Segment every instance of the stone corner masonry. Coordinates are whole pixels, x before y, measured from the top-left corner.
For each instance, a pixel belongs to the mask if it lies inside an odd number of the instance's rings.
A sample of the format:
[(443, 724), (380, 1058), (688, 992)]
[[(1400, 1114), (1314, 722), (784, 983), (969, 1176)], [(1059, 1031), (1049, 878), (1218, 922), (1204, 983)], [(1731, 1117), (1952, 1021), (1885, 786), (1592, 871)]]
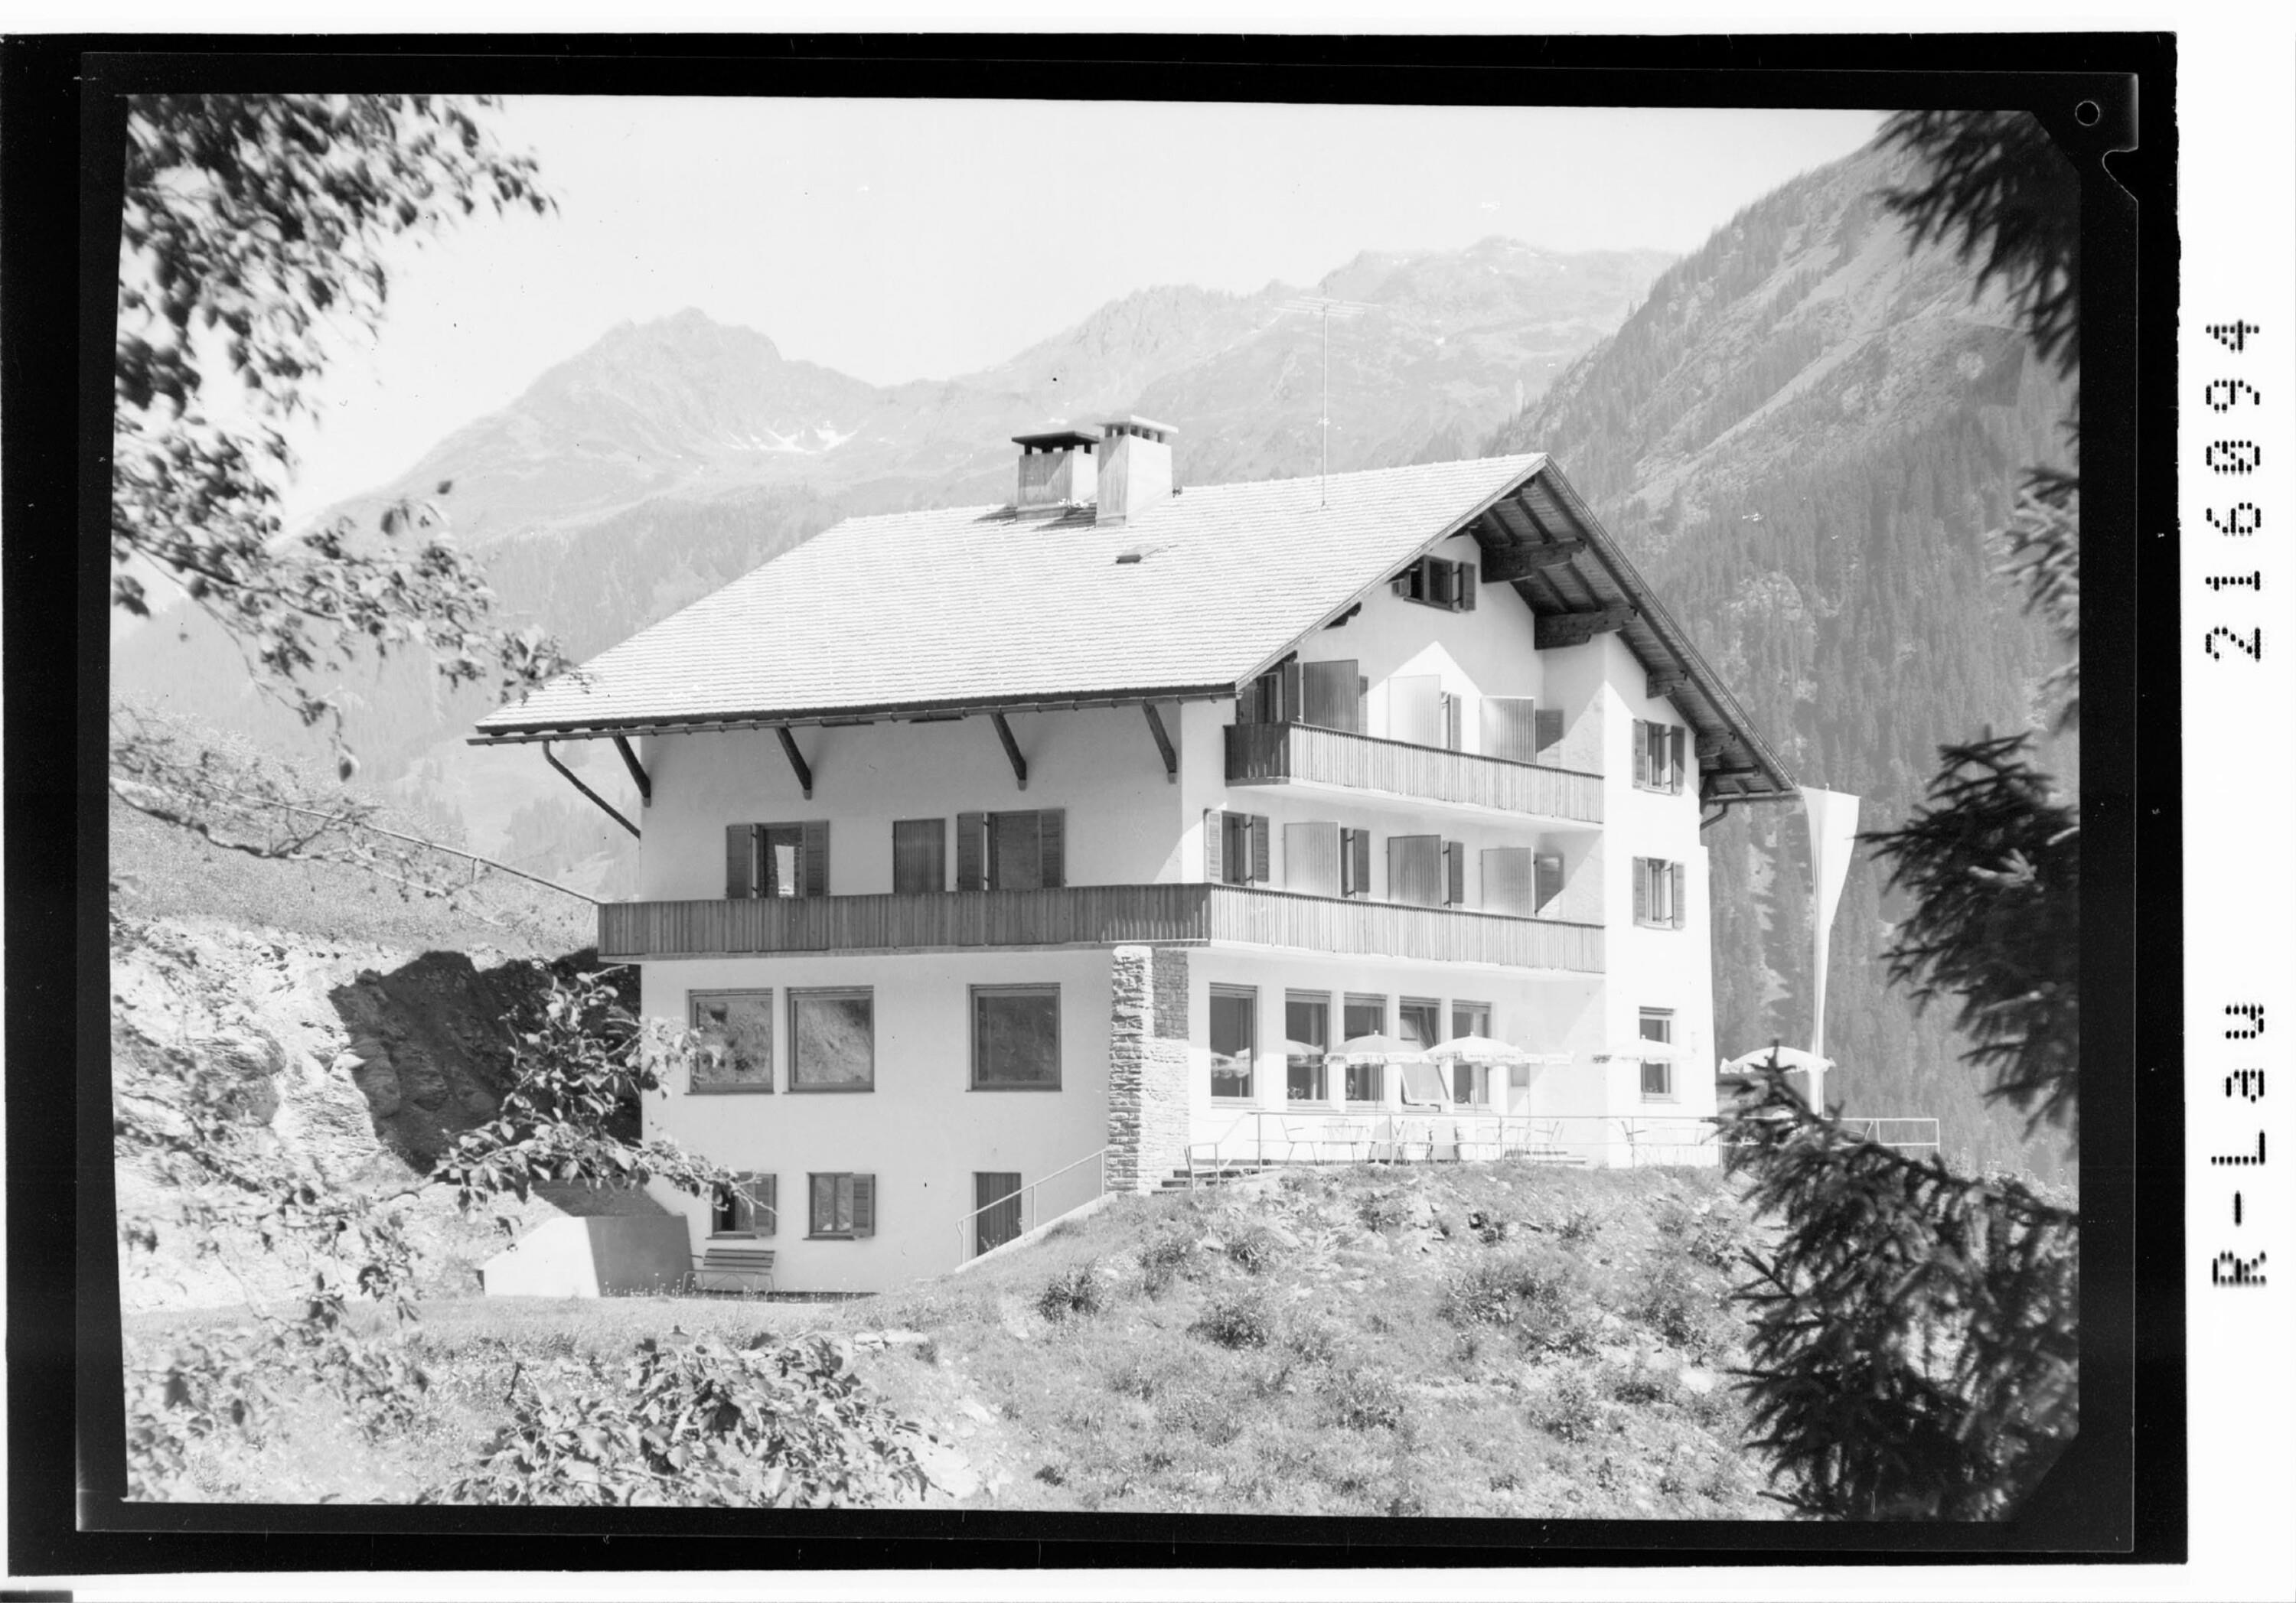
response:
[(1111, 1009), (1105, 1189), (1115, 1193), (1155, 1190), (1167, 1173), (1185, 1165), (1189, 1134), (1187, 1026), (1188, 957), (1185, 948), (1120, 945), (1111, 952)]

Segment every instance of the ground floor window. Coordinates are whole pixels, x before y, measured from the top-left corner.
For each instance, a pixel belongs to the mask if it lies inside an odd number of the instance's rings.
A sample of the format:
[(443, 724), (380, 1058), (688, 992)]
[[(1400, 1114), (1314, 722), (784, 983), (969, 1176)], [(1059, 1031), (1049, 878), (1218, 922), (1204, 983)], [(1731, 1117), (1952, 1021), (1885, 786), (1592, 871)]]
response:
[(771, 1092), (773, 1089), (773, 990), (688, 993), (690, 1026), (700, 1035), (697, 1051), (689, 1067), (689, 1090), (695, 1092)]
[(1328, 1097), (1325, 1056), (1330, 1048), (1331, 997), (1327, 994), (1287, 992), (1285, 1015), (1286, 1100), (1324, 1102)]
[(975, 1218), (976, 1256), (1018, 1237), (1021, 1232), (1021, 1175), (1016, 1172), (977, 1172), (973, 1174)]
[[(1461, 1105), (1484, 1107), (1491, 1102), (1489, 1067), (1455, 1059), (1453, 1067), (1453, 1100)], [(1452, 1004), (1452, 1038), (1490, 1037), (1492, 1009), (1489, 1003), (1455, 1000)]]
[(777, 1175), (767, 1174), (737, 1174), (731, 1186), (720, 1188), (712, 1195), (711, 1235), (772, 1236), (777, 1226)]
[(1254, 1059), (1256, 1052), (1256, 991), (1247, 987), (1214, 985), (1210, 991), (1210, 1025), (1211, 1095), (1216, 1098), (1247, 1099), (1252, 1096)]
[(791, 1051), (790, 1091), (794, 1092), (855, 1092), (873, 1090), (873, 998), (867, 988), (793, 991), (791, 994)]
[[(1386, 997), (1350, 994), (1345, 997), (1343, 1011), (1343, 1041), (1386, 1033)], [(1381, 1103), (1384, 1102), (1384, 1065), (1374, 1063), (1349, 1063), (1345, 1069), (1345, 1099), (1351, 1102)]]
[[(1640, 1089), (1644, 1100), (1670, 1100), (1674, 1099), (1673, 1066), (1670, 1059), (1644, 1059), (1640, 1064)], [(1645, 1008), (1640, 1010), (1640, 1036), (1643, 1040), (1672, 1045), (1674, 1017), (1671, 1010)]]
[(972, 987), (972, 1053), (971, 1086), (975, 1090), (1057, 1090), (1061, 1089), (1060, 994), (1058, 986), (985, 986)]
[(809, 1174), (808, 1236), (816, 1239), (858, 1239), (874, 1235), (876, 1179), (873, 1174), (845, 1173), (814, 1173)]

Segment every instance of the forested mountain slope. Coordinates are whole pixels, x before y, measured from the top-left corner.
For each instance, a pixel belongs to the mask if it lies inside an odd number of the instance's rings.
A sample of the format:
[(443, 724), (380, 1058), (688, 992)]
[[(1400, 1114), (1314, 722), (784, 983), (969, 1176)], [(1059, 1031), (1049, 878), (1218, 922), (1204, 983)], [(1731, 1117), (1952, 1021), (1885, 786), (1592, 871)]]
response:
[[(1913, 252), (1877, 192), (1906, 174), (1902, 159), (1870, 149), (1792, 182), (1749, 208), (1657, 281), (1644, 306), (1487, 444), (1488, 451), (1549, 450), (1632, 555), (1803, 781), (1862, 797), (1861, 829), (1892, 827), (1919, 802), (1943, 742), (2040, 724), (2038, 683), (2058, 658), (2046, 632), (2027, 618), (1980, 537), (2005, 521), (2024, 467), (2067, 461), (2059, 426), (2072, 396), (2033, 362), (2005, 304), (1971, 298), (1972, 272), (1940, 249)], [(2061, 1172), (2059, 1140), (2022, 1144), (2015, 1116), (1985, 1111), (1943, 1006), (1917, 1018), (1904, 993), (1887, 987), (1882, 959), (1894, 912), (1873, 862), (1861, 854), (1843, 895), (1831, 948), (1826, 1049), (1841, 1065), (1828, 1088), (1855, 1112), (1937, 1115), (1949, 1157)], [(1741, 808), (1712, 829), (1718, 1034), (1727, 1051), (1809, 1038), (1807, 826), (1798, 807)], [(2043, 765), (2072, 784), (2079, 754), (2069, 738), (2045, 746)]]

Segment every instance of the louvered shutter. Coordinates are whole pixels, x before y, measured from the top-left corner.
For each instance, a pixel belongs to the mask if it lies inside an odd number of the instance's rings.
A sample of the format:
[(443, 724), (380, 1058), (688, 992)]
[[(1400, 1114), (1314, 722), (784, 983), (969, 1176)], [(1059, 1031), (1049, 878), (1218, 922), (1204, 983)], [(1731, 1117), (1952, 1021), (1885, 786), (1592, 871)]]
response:
[(1459, 906), (1465, 902), (1465, 849), (1462, 842), (1452, 841), (1443, 844), (1446, 905)]
[(1481, 908), (1488, 912), (1521, 915), (1531, 912), (1531, 854), (1529, 848), (1520, 847), (1486, 848), (1481, 854)]
[(1482, 699), (1480, 718), (1480, 741), (1482, 755), (1527, 764), (1534, 759), (1535, 707), (1530, 698), (1492, 696)]
[(1439, 747), (1443, 741), (1444, 711), (1440, 677), (1433, 675), (1394, 675), (1388, 680), (1388, 740), (1424, 747)]
[(1448, 608), (1456, 605), (1456, 565), (1443, 559), (1427, 559), (1429, 578), (1426, 599), (1433, 603)]
[(1064, 852), (1065, 809), (1047, 809), (1039, 813), (1041, 884), (1046, 889), (1064, 887)]
[(1359, 732), (1362, 727), (1361, 701), (1363, 682), (1355, 658), (1302, 664), (1302, 722), (1326, 728)]
[(1670, 879), (1671, 926), (1678, 929), (1684, 928), (1685, 920), (1685, 866), (1677, 863), (1668, 865)]
[(1221, 883), (1225, 877), (1223, 855), (1225, 843), (1226, 823), (1224, 814), (1218, 809), (1207, 809), (1204, 814), (1205, 879), (1209, 883)]
[(999, 890), (1033, 889), (1041, 887), (1043, 864), (1042, 815), (1035, 810), (992, 814), (989, 819), (990, 830), (988, 875), (990, 888)]
[(1270, 862), (1270, 822), (1265, 815), (1252, 815), (1250, 819), (1250, 882), (1265, 885), (1271, 879)]
[(1349, 829), (1341, 830), (1341, 895), (1350, 896), (1367, 896), (1370, 889), (1371, 833), (1368, 830)]
[(829, 893), (830, 877), (829, 821), (808, 821), (801, 825), (800, 845), (802, 895), (810, 897), (826, 896)]
[(957, 888), (961, 891), (979, 891), (986, 888), (986, 848), (987, 816), (984, 812), (959, 813), (957, 817), (956, 868)]
[(755, 896), (756, 825), (748, 823), (727, 824), (726, 830), (726, 896), (729, 899), (746, 899)]
[(1388, 892), (1389, 900), (1418, 905), (1438, 906), (1443, 904), (1442, 841), (1436, 836), (1390, 836), (1388, 844), (1389, 868)]
[(1633, 779), (1636, 786), (1647, 788), (1651, 781), (1649, 768), (1649, 743), (1647, 734), (1649, 726), (1644, 720), (1632, 720), (1631, 730), (1633, 750)]
[(1541, 854), (1534, 857), (1534, 886), (1533, 912), (1544, 911), (1561, 893), (1563, 880), (1563, 860), (1559, 854)]
[(874, 1233), (876, 1190), (876, 1177), (873, 1174), (857, 1174), (851, 1176), (852, 1215), (852, 1235), (857, 1238), (872, 1237)]
[(1328, 897), (1342, 895), (1339, 829), (1335, 824), (1325, 822), (1286, 824), (1284, 832), (1286, 850), (1286, 888)]
[(758, 1177), (761, 1211), (761, 1220), (758, 1226), (758, 1234), (775, 1235), (778, 1226), (778, 1174), (767, 1174)]
[(1561, 709), (1538, 708), (1532, 715), (1532, 761), (1543, 762), (1549, 760), (1546, 755), (1559, 746), (1563, 737), (1563, 717)]
[(1458, 566), (1456, 610), (1472, 611), (1476, 609), (1477, 599), (1478, 568), (1474, 563), (1465, 562)]
[(1462, 749), (1462, 715), (1463, 699), (1447, 692), (1443, 698), (1443, 744), (1446, 749), (1456, 751)]
[(1685, 777), (1685, 730), (1679, 725), (1670, 729), (1669, 736), (1670, 761), (1671, 789), (1677, 793), (1684, 788)]
[(946, 819), (899, 820), (893, 823), (894, 889), (898, 894), (939, 893), (947, 888), (946, 842), (947, 822)]
[(1302, 707), (1302, 688), (1300, 665), (1296, 657), (1283, 663), (1279, 670), (1280, 699), (1279, 721), (1288, 724), (1300, 721)]
[(1633, 915), (1637, 923), (1648, 922), (1650, 917), (1649, 900), (1649, 859), (1636, 856), (1633, 860)]

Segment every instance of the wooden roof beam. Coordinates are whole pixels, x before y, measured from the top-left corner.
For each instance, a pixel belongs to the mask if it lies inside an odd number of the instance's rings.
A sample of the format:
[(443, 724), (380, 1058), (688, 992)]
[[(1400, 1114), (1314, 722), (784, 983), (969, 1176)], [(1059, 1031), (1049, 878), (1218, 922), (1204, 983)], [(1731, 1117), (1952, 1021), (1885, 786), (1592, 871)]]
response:
[(1638, 616), (1638, 609), (1630, 605), (1622, 603), (1593, 609), (1540, 615), (1535, 618), (1535, 650), (1560, 649), (1583, 644), (1598, 634), (1620, 630)]
[(1178, 757), (1176, 747), (1154, 704), (1144, 700), (1141, 707), (1167, 773), (1168, 783), (1177, 783)]
[(627, 737), (619, 733), (612, 736), (612, 742), (639, 791), (643, 806), (650, 806), (652, 798), (652, 788), (649, 776), (636, 755)]
[(550, 739), (544, 739), (541, 743), (545, 762), (576, 788), (578, 791), (635, 837), (642, 837), (641, 830), (583, 781), (555, 757)]
[(1686, 674), (1677, 670), (1662, 670), (1646, 674), (1646, 695), (1652, 699), (1660, 699), (1670, 696), (1688, 684), (1689, 679)]
[(809, 767), (799, 748), (790, 728), (787, 724), (776, 724), (775, 728), (782, 748), (800, 783), (805, 800), (813, 799), (814, 780)]
[(1486, 552), (1482, 563), (1481, 577), (1485, 583), (1510, 582), (1566, 563), (1587, 551), (1588, 543), (1582, 539), (1567, 539), (1530, 545), (1513, 545)]
[(993, 725), (1015, 774), (1018, 789), (1025, 792), (1028, 783), (1028, 765), (1025, 757), (1020, 750), (1005, 715), (1000, 711), (990, 714)]

